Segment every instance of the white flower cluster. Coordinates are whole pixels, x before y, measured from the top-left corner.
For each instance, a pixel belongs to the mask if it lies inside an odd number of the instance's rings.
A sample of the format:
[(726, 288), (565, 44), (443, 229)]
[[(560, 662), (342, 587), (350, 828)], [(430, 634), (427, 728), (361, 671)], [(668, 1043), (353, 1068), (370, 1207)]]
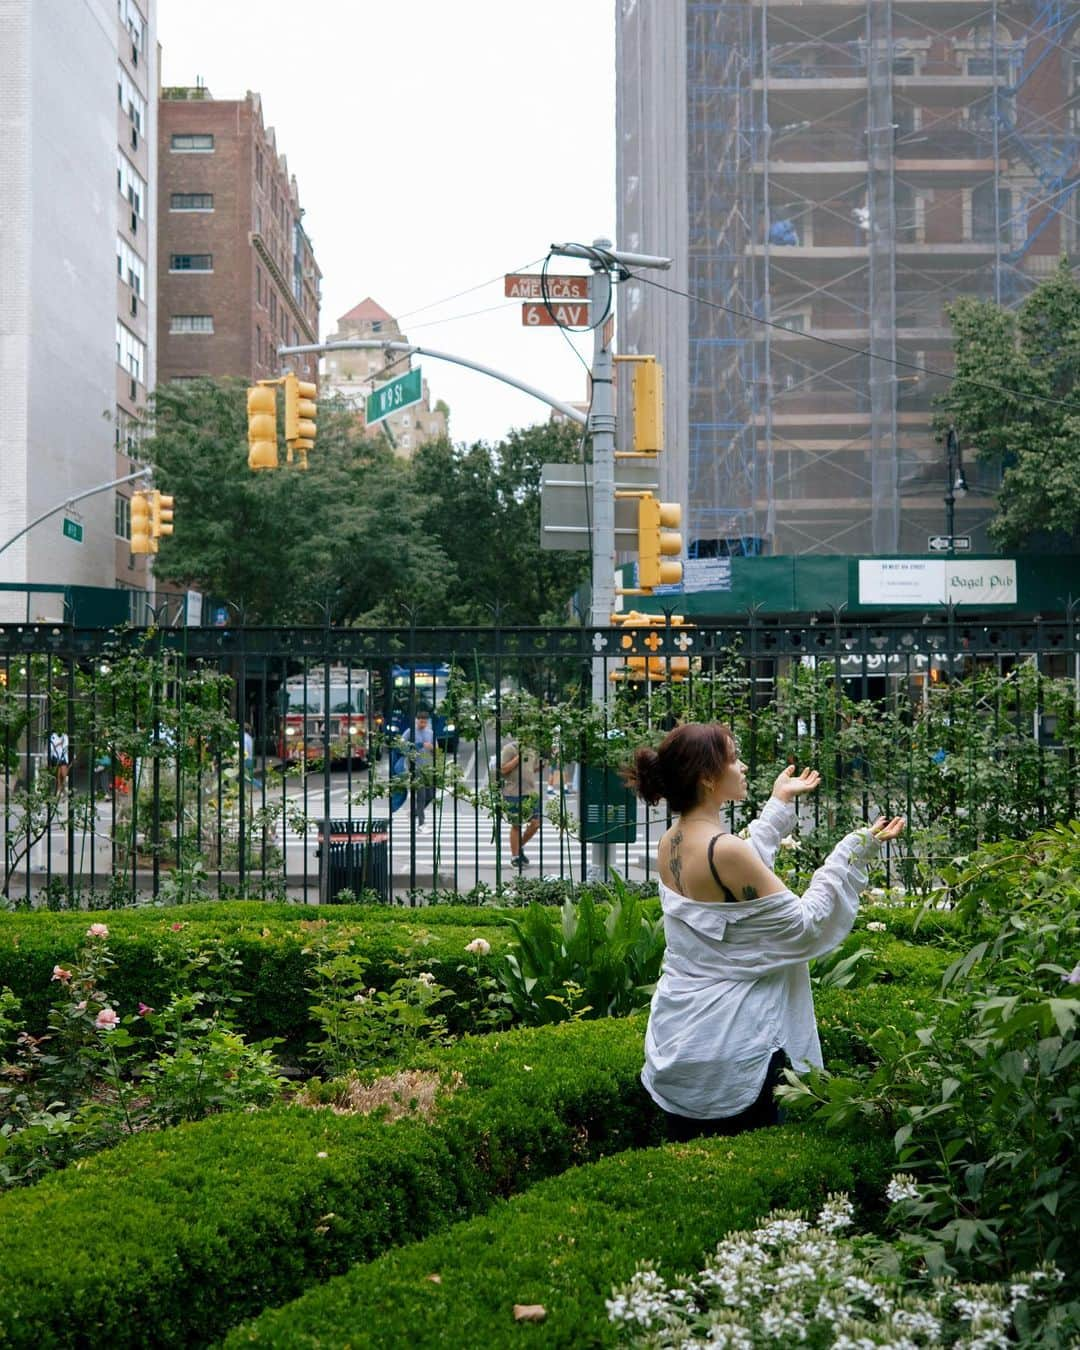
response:
[(887, 1199), (893, 1204), (905, 1201), (919, 1199), (920, 1191), (916, 1179), (908, 1173), (898, 1173), (888, 1183), (885, 1193)]
[[(829, 1195), (814, 1224), (793, 1212), (774, 1211), (751, 1232), (738, 1232), (725, 1237), (700, 1273), (668, 1283), (652, 1264), (641, 1264), (633, 1277), (606, 1301), (609, 1320), (620, 1329), (620, 1344), (644, 1350), (754, 1350), (811, 1344), (837, 1350), (920, 1350), (956, 1346), (964, 1350), (996, 1350), (1009, 1345), (1013, 1311), (1018, 1303), (1038, 1297), (1064, 1276), (1052, 1266), (1023, 1275), (1010, 1285), (955, 1285), (944, 1279), (907, 1287), (881, 1258), (885, 1244), (857, 1233), (837, 1235), (853, 1224), (853, 1206), (846, 1195)], [(889, 1184), (906, 1192), (913, 1179), (901, 1174)]]

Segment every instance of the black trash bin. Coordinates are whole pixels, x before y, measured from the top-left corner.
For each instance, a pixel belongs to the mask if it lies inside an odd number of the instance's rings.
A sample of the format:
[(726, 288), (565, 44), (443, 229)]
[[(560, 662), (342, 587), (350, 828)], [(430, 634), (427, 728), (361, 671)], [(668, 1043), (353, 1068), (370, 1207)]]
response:
[(320, 904), (338, 903), (339, 893), (347, 889), (358, 899), (363, 891), (375, 892), (382, 903), (390, 903), (389, 821), (385, 819), (359, 820), (333, 818), (327, 821), (324, 817), (319, 823), (318, 842)]

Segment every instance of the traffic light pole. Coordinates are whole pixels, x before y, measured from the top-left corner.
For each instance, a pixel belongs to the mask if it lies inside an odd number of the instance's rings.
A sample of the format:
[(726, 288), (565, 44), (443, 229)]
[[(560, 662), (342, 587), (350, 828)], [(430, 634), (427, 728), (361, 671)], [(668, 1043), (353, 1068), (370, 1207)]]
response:
[(1, 554), (40, 523), (77, 502), (125, 483), (150, 476), (152, 472), (152, 466), (146, 466), (136, 472), (93, 487), (81, 493), (68, 497), (32, 521), (0, 546)]

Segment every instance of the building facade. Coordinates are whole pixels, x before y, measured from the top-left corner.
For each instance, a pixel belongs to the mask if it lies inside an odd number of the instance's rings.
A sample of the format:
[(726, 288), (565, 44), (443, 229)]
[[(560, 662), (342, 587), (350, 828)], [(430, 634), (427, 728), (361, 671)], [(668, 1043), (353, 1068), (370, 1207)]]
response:
[[(1069, 0), (696, 0), (640, 0), (620, 6), (617, 30), (619, 243), (623, 248), (674, 257), (674, 268), (660, 279), (675, 295), (635, 278), (620, 291), (619, 350), (656, 353), (665, 362), (668, 453), (663, 462), (664, 490), (683, 502), (691, 554), (923, 552), (945, 525), (947, 454), (933, 432), (933, 406), (952, 364), (948, 302), (965, 294), (1014, 305), (1066, 255), (1080, 254), (1080, 8)], [(956, 530), (984, 551), (997, 480), (988, 467), (964, 463), (970, 491), (956, 502)]]
[[(157, 51), (154, 0), (6, 0), (0, 7), (0, 165), (5, 185), (5, 208), (0, 220), (4, 267), (0, 271), (0, 378), (4, 392), (4, 416), (0, 420), (0, 544), (60, 502), (137, 468), (138, 429), (155, 376), (155, 223)], [(132, 559), (126, 540), (125, 493), (102, 492), (44, 521), (0, 555), (0, 581), (21, 586), (49, 583), (146, 590), (146, 561)], [(0, 615), (57, 619), (59, 598), (0, 592)]]
[[(264, 126), (260, 95), (248, 92), (242, 100), (215, 100), (202, 85), (162, 89), (159, 110), (159, 380), (231, 376), (252, 380), (278, 376), (283, 370), (277, 347), (318, 341), (320, 274), (306, 230), (296, 181), (276, 146), (275, 130)], [(307, 379), (316, 379), (317, 357), (293, 358), (286, 364)]]
[[(366, 397), (378, 386), (411, 370), (413, 358), (372, 348), (329, 353), (325, 356), (321, 386), (324, 397), (339, 396), (354, 410), (360, 423), (366, 426)], [(369, 434), (380, 435), (387, 433), (395, 454), (408, 459), (423, 442), (447, 435), (447, 409), (441, 403), (432, 408), (428, 383), (423, 379), (421, 401), (384, 417), (369, 429)], [(407, 341), (394, 318), (369, 296), (338, 319), (338, 330), (327, 338), (327, 342), (380, 338), (389, 341)]]

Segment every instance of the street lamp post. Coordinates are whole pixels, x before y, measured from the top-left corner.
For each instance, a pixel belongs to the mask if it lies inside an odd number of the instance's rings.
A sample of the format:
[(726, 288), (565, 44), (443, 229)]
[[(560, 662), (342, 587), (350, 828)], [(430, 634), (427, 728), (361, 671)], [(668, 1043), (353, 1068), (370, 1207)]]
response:
[(955, 427), (949, 427), (946, 437), (947, 473), (947, 491), (944, 499), (946, 510), (946, 532), (949, 540), (948, 551), (950, 557), (954, 555), (955, 525), (955, 501), (967, 494), (967, 484), (962, 465), (960, 446)]

